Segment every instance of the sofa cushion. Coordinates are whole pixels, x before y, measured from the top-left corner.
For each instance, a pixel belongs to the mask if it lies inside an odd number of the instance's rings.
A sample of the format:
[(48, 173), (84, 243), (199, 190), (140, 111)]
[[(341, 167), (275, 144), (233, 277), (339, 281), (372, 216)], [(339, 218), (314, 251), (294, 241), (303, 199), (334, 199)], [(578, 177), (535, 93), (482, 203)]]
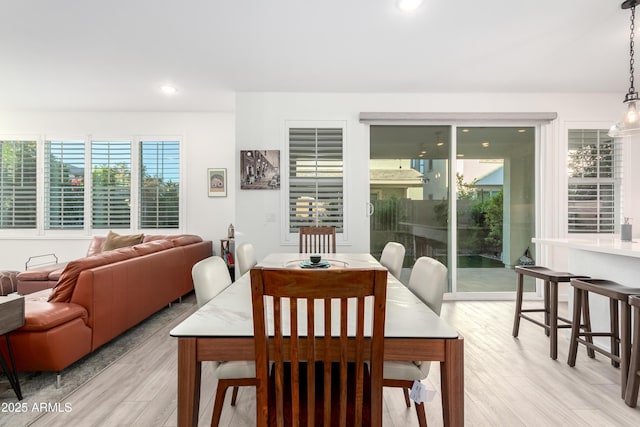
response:
[(164, 250), (173, 248), (172, 242), (165, 240), (155, 240), (143, 243), (133, 246), (132, 249), (136, 251), (137, 254), (141, 256), (157, 252)]
[(92, 256), (83, 258), (69, 262), (65, 268), (58, 282), (49, 298), (49, 302), (69, 302), (74, 290), (77, 279), (80, 273), (85, 270), (104, 265), (128, 259), (138, 255), (134, 249), (130, 247), (118, 248), (120, 249), (105, 252)]
[(102, 251), (109, 251), (120, 248), (132, 246), (137, 244), (142, 243), (144, 236), (142, 233), (138, 234), (126, 235), (121, 235), (112, 231), (109, 231), (107, 236), (102, 247)]
[(18, 331), (35, 331), (48, 330), (62, 324), (77, 318), (81, 318), (86, 324), (88, 317), (87, 309), (77, 304), (67, 303), (60, 303), (41, 301), (32, 301), (25, 301), (25, 323)]
[(94, 236), (91, 241), (89, 247), (87, 251), (86, 256), (92, 256), (98, 254), (102, 252), (102, 248), (106, 239), (106, 236)]
[(191, 244), (202, 242), (202, 238), (196, 235), (191, 235), (188, 234), (184, 235), (179, 235), (172, 238), (170, 236), (170, 241), (172, 242), (175, 247), (181, 246), (185, 246)]

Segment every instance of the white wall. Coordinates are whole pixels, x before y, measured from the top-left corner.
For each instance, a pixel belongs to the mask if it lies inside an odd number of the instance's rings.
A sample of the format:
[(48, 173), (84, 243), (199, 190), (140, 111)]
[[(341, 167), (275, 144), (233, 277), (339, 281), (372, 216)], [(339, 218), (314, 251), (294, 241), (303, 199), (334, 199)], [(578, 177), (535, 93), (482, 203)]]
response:
[[(555, 238), (559, 231), (567, 228), (557, 222), (566, 199), (566, 136), (563, 131), (567, 125), (576, 122), (607, 128), (623, 110), (620, 94), (372, 94), (265, 93), (238, 93), (236, 99), (236, 160), (241, 149), (284, 149), (285, 134), (284, 129), (285, 120), (346, 120), (348, 124), (347, 206), (350, 234), (347, 242), (339, 251), (369, 251), (368, 229), (369, 225), (364, 206), (368, 199), (368, 174), (369, 140), (368, 127), (358, 121), (359, 112), (558, 112), (558, 119), (541, 132), (540, 156), (537, 168), (539, 178), (539, 209), (543, 210), (537, 234)], [(283, 244), (280, 231), (282, 191), (240, 190), (236, 182), (236, 228), (239, 232), (238, 240), (248, 240), (254, 243), (259, 259), (270, 252), (298, 250), (295, 246)], [(626, 206), (640, 207), (640, 196), (627, 193)], [(636, 161), (640, 160), (640, 149), (630, 150)], [(638, 215), (636, 229), (640, 229), (640, 215)]]
[[(236, 225), (237, 241), (249, 240), (255, 244), (258, 259), (273, 251), (296, 251), (297, 247), (282, 244), (280, 229), (283, 190), (239, 190), (239, 151), (245, 149), (284, 149), (284, 120), (345, 120), (347, 124), (347, 211), (350, 235), (339, 250), (356, 252), (369, 250), (369, 226), (365, 208), (369, 193), (368, 184), (369, 136), (367, 126), (358, 122), (359, 112), (558, 112), (558, 121), (543, 132), (543, 146), (539, 152), (540, 190), (545, 222), (538, 232), (542, 237), (556, 237), (563, 228), (556, 223), (566, 189), (564, 169), (566, 154), (564, 129), (572, 123), (605, 125), (618, 119), (623, 107), (618, 94), (326, 94), (302, 93), (237, 93), (236, 113), (0, 113), (0, 135), (83, 136), (89, 133), (99, 136), (160, 135), (180, 135), (184, 142), (183, 160), (186, 207), (186, 223), (184, 232), (197, 234), (214, 241), (214, 249), (218, 252), (218, 238), (225, 237), (229, 223)], [(22, 269), (27, 256), (55, 251), (63, 261), (84, 255), (89, 236), (36, 237), (25, 239), (23, 235), (10, 238), (3, 234), (0, 238), (1, 268)], [(640, 212), (640, 197), (631, 185), (639, 181), (640, 168), (633, 167), (640, 159), (640, 144), (625, 147), (625, 210), (624, 215), (635, 219), (634, 237), (640, 234)], [(226, 167), (228, 171), (228, 196), (224, 198), (207, 198), (206, 169), (210, 167)], [(550, 255), (536, 260), (552, 263), (554, 257)]]
[[(40, 113), (0, 113), (0, 137), (36, 136), (42, 140), (47, 137), (82, 138), (91, 133), (94, 137), (179, 136), (183, 142), (181, 155), (183, 168), (182, 180), (185, 222), (182, 232), (195, 234), (214, 241), (214, 251), (219, 252), (219, 239), (226, 237), (228, 224), (234, 221), (235, 197), (235, 134), (233, 113), (72, 113), (44, 112)], [(25, 262), (29, 256), (54, 252), (62, 262), (83, 256), (86, 252), (90, 238), (86, 233), (51, 236), (35, 234), (27, 237), (5, 230), (0, 236), (0, 268), (7, 269), (23, 270)], [(207, 194), (207, 168), (228, 168), (228, 197), (209, 198)]]

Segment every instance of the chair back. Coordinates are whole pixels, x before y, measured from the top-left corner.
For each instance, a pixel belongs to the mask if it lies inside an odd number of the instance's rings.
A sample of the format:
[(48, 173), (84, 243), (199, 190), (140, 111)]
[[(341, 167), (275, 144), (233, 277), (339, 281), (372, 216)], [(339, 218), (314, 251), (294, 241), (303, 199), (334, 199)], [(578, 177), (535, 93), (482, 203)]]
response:
[(204, 259), (195, 264), (192, 268), (192, 275), (198, 307), (201, 307), (232, 283), (228, 268), (225, 262), (219, 256), (213, 256)]
[[(330, 420), (330, 425), (362, 425), (363, 417), (378, 427), (382, 422), (382, 391), (387, 273), (386, 269), (329, 269), (325, 270), (279, 269), (255, 267), (251, 271), (257, 385), (258, 426), (266, 426), (269, 420), (276, 420), (278, 425), (283, 425), (285, 419), (306, 421), (306, 425), (313, 426), (317, 419)], [(269, 392), (269, 376), (268, 367), (271, 360), (274, 364), (272, 386), (276, 391)], [(324, 396), (323, 405), (316, 408), (316, 397)], [(348, 375), (356, 384), (347, 386)], [(290, 377), (285, 376), (285, 368), (290, 366)], [(365, 362), (369, 362), (370, 377), (368, 373)], [(287, 407), (285, 412), (285, 397), (289, 397)], [(347, 416), (348, 402), (352, 410)], [(369, 405), (363, 409), (369, 395)]]
[(240, 244), (236, 249), (236, 259), (238, 264), (239, 272), (240, 276), (241, 276), (248, 272), (251, 268), (257, 264), (257, 261), (255, 253), (254, 246), (250, 243), (246, 242)]
[(316, 226), (312, 227), (299, 227), (299, 253), (305, 253), (317, 254), (326, 253), (336, 253), (336, 228), (333, 226)]
[(395, 242), (388, 242), (385, 246), (381, 254), (380, 263), (388, 269), (390, 274), (394, 276), (395, 278), (400, 279), (404, 258), (405, 252), (405, 248), (402, 244)]
[(444, 293), (447, 287), (447, 269), (441, 262), (429, 257), (423, 256), (416, 261), (412, 269), (408, 287), (415, 294), (438, 315), (440, 315)]

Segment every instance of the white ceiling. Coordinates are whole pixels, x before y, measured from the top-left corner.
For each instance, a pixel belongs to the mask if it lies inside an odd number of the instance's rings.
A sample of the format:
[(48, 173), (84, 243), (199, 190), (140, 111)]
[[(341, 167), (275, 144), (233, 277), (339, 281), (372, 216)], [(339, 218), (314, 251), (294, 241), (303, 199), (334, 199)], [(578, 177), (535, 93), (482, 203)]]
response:
[[(232, 111), (235, 91), (357, 92), (606, 92), (620, 93), (621, 101), (628, 87), (629, 11), (620, 10), (621, 0), (428, 0), (412, 15), (395, 8), (396, 0), (51, 0), (0, 0), (0, 111)], [(159, 85), (172, 82), (180, 92), (170, 98), (159, 93)]]

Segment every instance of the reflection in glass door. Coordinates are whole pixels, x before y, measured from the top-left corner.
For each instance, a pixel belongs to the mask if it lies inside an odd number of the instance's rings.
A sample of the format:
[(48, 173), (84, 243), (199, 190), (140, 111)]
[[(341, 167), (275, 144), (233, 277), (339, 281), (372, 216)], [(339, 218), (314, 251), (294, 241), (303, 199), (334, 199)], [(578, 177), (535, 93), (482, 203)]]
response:
[[(371, 253), (378, 258), (387, 241), (398, 241), (406, 247), (406, 253), (401, 280), (407, 284), (413, 262), (420, 256), (429, 256), (437, 259), (448, 267), (450, 279), (449, 291), (459, 295), (511, 292), (515, 291), (515, 275), (513, 268), (525, 253), (534, 234), (534, 174), (535, 128), (529, 127), (379, 126), (371, 125), (370, 130), (370, 198), (374, 210), (370, 220)], [(525, 291), (535, 292), (535, 281), (525, 281)], [(455, 157), (450, 153), (455, 146)], [(456, 158), (453, 166), (449, 159)]]
[[(457, 127), (456, 132), (456, 210), (457, 262), (456, 291), (460, 293), (513, 292), (515, 280), (513, 267), (519, 263), (531, 244), (531, 239), (534, 235), (534, 164), (535, 130), (531, 127)], [(535, 283), (533, 279), (525, 281), (526, 291), (535, 291)]]
[(447, 266), (450, 243), (450, 235), (448, 224), (450, 186), (449, 181), (450, 126), (370, 126), (370, 200), (374, 210), (370, 220), (370, 229), (371, 253), (379, 258), (385, 244), (389, 241), (401, 242), (406, 248), (405, 259), (401, 281), (408, 283), (411, 268), (416, 259), (424, 255), (436, 258)]

